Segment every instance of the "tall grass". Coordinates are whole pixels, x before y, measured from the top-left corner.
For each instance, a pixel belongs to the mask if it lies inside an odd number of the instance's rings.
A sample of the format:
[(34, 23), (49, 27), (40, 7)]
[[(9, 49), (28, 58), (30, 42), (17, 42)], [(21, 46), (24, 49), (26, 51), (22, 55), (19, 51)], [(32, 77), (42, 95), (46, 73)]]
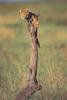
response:
[(29, 70), (29, 66), (30, 48), (31, 48), (30, 44), (31, 40), (30, 41), (30, 36), (27, 30), (27, 23), (24, 21), (23, 20), (21, 21), (19, 16), (18, 11), (20, 8), (28, 8), (37, 13), (40, 13), (40, 21), (39, 32), (38, 36), (40, 41), (41, 47), (39, 50), (39, 54), (38, 73), (38, 79), (39, 81), (42, 85), (42, 90), (39, 92), (38, 92), (32, 96), (31, 100), (66, 100), (67, 84), (67, 67), (66, 69), (67, 63), (67, 21), (67, 6), (66, 4), (62, 6), (62, 4), (20, 4), (5, 4), (0, 6), (0, 12), (1, 10), (0, 17), (0, 100), (13, 100), (13, 99), (21, 89), (25, 86), (28, 74), (27, 74)]

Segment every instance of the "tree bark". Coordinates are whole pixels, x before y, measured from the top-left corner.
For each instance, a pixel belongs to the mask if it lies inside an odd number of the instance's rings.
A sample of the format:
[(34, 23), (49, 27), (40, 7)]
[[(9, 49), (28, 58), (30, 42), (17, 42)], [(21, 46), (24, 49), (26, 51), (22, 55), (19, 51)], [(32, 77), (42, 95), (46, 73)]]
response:
[(36, 91), (41, 89), (41, 85), (38, 84), (37, 77), (37, 73), (38, 59), (38, 45), (40, 48), (39, 42), (37, 38), (37, 29), (36, 29), (33, 27), (29, 27), (30, 29), (30, 33), (32, 42), (31, 45), (32, 47), (30, 60), (29, 71), (29, 77), (27, 85), (21, 92), (17, 95), (15, 100), (28, 100), (28, 98), (30, 98), (32, 94), (36, 92)]
[[(35, 37), (35, 33), (36, 31), (34, 31), (31, 34), (32, 43), (31, 43), (32, 49), (31, 49), (30, 66), (29, 66), (29, 82), (32, 83), (36, 84), (39, 83), (37, 82), (37, 66), (38, 66), (38, 45), (37, 45), (36, 37)], [(33, 29), (34, 30), (34, 29)]]
[(29, 81), (29, 86), (35, 88), (36, 90), (40, 90), (41, 89), (41, 85), (38, 84), (37, 78), (37, 74), (38, 60), (38, 47), (40, 47), (39, 41), (37, 37), (37, 32), (38, 32), (37, 28), (33, 27), (35, 26), (30, 26), (29, 28), (32, 42), (31, 43), (31, 49), (32, 47), (31, 52), (30, 62), (29, 69), (29, 78), (28, 83)]

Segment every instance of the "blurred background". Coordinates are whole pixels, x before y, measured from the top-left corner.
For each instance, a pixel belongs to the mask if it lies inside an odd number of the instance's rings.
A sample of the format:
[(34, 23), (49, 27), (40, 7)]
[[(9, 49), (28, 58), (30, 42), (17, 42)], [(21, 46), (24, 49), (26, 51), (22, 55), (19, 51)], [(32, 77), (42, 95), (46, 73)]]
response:
[(67, 2), (67, 0), (0, 0), (2, 2)]
[(41, 47), (39, 50), (39, 54), (38, 73), (38, 80), (42, 85), (42, 90), (34, 94), (30, 99), (31, 100), (67, 100), (67, 0), (0, 0), (0, 100), (13, 100), (17, 94), (18, 93), (21, 91), (26, 84), (28, 72), (29, 72), (29, 63), (31, 48), (31, 40), (29, 34), (27, 30), (27, 24), (25, 20), (21, 20), (18, 12), (20, 8), (21, 9), (27, 8), (29, 9), (37, 14), (40, 14), (40, 23), (39, 28), (38, 35), (40, 42)]

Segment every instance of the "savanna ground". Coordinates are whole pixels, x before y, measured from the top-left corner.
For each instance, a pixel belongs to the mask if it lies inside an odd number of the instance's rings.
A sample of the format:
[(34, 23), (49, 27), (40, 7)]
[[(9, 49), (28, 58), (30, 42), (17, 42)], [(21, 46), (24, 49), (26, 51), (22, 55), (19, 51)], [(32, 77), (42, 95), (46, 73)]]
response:
[(20, 8), (28, 8), (35, 12), (40, 14), (40, 19), (39, 34), (38, 34), (41, 46), (41, 47), (39, 50), (39, 55), (38, 74), (38, 80), (41, 84), (42, 86), (42, 90), (34, 94), (30, 99), (31, 100), (67, 100), (67, 5), (66, 3), (60, 4), (54, 4), (36, 3), (30, 4), (32, 3), (23, 4), (23, 3), (21, 4), (0, 4), (0, 100), (13, 100), (13, 99), (24, 87), (26, 83), (28, 73), (29, 69), (28, 69), (29, 67), (30, 49), (31, 48), (30, 43), (31, 41), (30, 36), (27, 30), (27, 25), (26, 21), (23, 20), (21, 21), (20, 17), (18, 12)]

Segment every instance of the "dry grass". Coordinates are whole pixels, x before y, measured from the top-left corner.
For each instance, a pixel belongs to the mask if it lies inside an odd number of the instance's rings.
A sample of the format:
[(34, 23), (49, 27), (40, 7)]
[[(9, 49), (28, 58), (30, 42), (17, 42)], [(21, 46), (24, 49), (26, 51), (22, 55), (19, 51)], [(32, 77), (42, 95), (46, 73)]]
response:
[[(43, 88), (41, 92), (39, 92), (32, 97), (31, 100), (67, 100), (65, 99), (64, 98), (64, 94), (66, 98), (67, 85), (67, 80), (66, 82), (67, 76), (67, 21), (66, 23), (67, 17), (67, 8), (66, 3), (63, 7), (61, 4), (56, 5), (50, 4), (12, 4), (14, 5), (8, 4), (0, 5), (0, 12), (1, 10), (0, 17), (0, 76), (2, 76), (2, 78), (0, 78), (0, 83), (1, 83), (2, 80), (2, 88), (0, 84), (0, 88), (0, 100), (4, 100), (5, 97), (5, 100), (13, 100), (13, 98), (26, 84), (28, 69), (29, 62), (30, 44), (29, 46), (30, 41), (27, 32), (27, 27), (25, 22), (23, 20), (21, 23), (20, 18), (18, 12), (19, 9), (22, 8), (28, 8), (32, 10), (37, 13), (37, 12), (41, 14), (40, 17), (40, 21), (39, 34), (38, 34), (41, 46), (41, 47), (39, 50), (39, 59), (38, 74), (38, 78), (42, 84), (42, 88)], [(62, 99), (61, 97), (62, 94)], [(6, 83), (7, 81), (7, 85)], [(61, 8), (58, 8), (59, 7)]]
[(1, 37), (4, 38), (14, 38), (16, 33), (15, 34), (14, 30), (7, 28), (0, 28), (0, 39)]

